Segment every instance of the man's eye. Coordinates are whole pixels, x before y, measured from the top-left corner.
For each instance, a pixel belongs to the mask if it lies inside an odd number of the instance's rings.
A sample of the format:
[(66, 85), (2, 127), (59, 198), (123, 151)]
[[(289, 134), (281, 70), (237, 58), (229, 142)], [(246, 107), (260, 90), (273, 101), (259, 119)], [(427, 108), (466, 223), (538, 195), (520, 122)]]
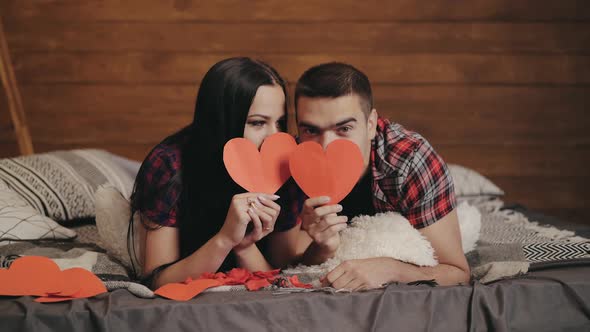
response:
[(303, 128), (303, 133), (307, 135), (315, 135), (317, 134), (317, 130), (310, 128), (305, 128), (304, 130)]
[(348, 132), (352, 130), (352, 127), (350, 126), (347, 126), (339, 128), (339, 131), (344, 133)]

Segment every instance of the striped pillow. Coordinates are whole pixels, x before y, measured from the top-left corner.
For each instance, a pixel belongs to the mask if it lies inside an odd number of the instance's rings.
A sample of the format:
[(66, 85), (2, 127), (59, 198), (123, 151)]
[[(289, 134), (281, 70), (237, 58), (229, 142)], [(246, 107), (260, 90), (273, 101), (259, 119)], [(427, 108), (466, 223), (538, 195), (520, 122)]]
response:
[(10, 188), (17, 193), (31, 206), (41, 214), (62, 223), (66, 223), (79, 219), (95, 217), (94, 194), (97, 188), (104, 184), (110, 184), (116, 188), (128, 198), (131, 193), (134, 179), (125, 170), (120, 167), (114, 159), (114, 155), (102, 150), (86, 149), (82, 150), (59, 151), (12, 158), (0, 159), (0, 179), (7, 183)]

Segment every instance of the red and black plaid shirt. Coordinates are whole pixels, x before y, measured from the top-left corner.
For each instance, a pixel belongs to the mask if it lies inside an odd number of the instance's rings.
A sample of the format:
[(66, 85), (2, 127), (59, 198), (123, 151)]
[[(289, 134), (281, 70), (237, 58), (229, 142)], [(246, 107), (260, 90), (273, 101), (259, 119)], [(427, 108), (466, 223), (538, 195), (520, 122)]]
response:
[(376, 212), (398, 212), (407, 218), (415, 228), (419, 229), (431, 225), (445, 216), (455, 208), (456, 204), (453, 181), (447, 166), (440, 156), (435, 152), (433, 148), (423, 137), (416, 133), (405, 129), (401, 125), (389, 122), (387, 119), (379, 118), (377, 125), (377, 134), (372, 146), (370, 166), (372, 170), (373, 182), (373, 203)]
[(181, 145), (178, 143), (166, 143), (162, 142), (155, 147), (146, 158), (143, 163), (142, 168), (144, 167), (143, 178), (137, 178), (136, 181), (143, 181), (145, 184), (143, 188), (145, 192), (135, 194), (143, 195), (145, 209), (140, 211), (145, 218), (152, 222), (162, 226), (173, 227), (177, 226), (176, 220), (177, 216), (177, 204), (182, 187), (180, 183), (171, 181), (173, 176), (180, 172), (181, 166)]

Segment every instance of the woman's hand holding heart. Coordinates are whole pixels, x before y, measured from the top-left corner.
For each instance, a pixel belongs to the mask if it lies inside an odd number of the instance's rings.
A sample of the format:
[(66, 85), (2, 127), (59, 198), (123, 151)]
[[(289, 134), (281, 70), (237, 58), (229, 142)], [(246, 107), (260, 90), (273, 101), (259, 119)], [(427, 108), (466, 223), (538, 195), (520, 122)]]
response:
[(274, 231), (274, 227), (280, 212), (280, 205), (274, 202), (279, 197), (272, 195), (258, 195), (256, 198), (251, 200), (250, 207), (248, 213), (254, 226), (251, 232), (245, 235), (241, 242), (233, 248), (235, 252), (239, 254), (239, 251), (247, 248)]
[[(244, 248), (256, 242), (273, 231), (275, 223), (280, 211), (280, 206), (274, 202), (279, 196), (257, 193), (246, 193), (233, 196), (225, 221), (218, 235), (230, 246), (237, 250)], [(246, 234), (246, 230), (249, 223), (253, 223), (253, 229), (250, 233)]]

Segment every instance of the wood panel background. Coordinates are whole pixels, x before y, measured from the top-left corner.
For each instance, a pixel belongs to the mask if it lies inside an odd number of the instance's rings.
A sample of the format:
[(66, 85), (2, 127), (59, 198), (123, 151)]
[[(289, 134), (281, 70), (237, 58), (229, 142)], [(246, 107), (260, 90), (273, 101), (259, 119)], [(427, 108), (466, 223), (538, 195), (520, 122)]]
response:
[[(290, 82), (290, 91), (300, 74), (311, 65), (334, 60), (348, 62), (365, 71), (373, 83), (376, 107), (381, 114), (425, 135), (448, 162), (461, 164), (485, 174), (507, 192), (507, 200), (578, 222), (590, 223), (589, 201), (590, 117), (586, 114), (590, 105), (590, 2), (585, 0), (513, 0), (433, 1), (390, 0), (360, 1), (346, 0), (314, 1), (199, 1), (181, 0), (117, 1), (1, 0), (0, 9), (36, 152), (83, 147), (103, 148), (131, 158), (142, 159), (154, 144), (190, 121), (199, 81), (212, 64), (227, 56), (244, 55), (262, 59), (276, 67)], [(4, 104), (0, 104), (0, 146), (3, 157), (18, 154)]]

